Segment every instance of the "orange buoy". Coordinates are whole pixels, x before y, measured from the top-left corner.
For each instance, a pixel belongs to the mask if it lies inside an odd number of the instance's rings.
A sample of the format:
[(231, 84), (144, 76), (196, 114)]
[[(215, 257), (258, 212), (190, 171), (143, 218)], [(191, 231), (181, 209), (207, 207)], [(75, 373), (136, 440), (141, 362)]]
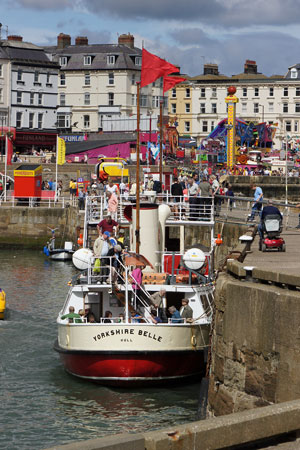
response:
[(83, 245), (83, 235), (81, 232), (80, 235), (77, 241), (78, 245), (82, 247)]
[(215, 244), (218, 246), (222, 244), (223, 242), (223, 241), (220, 234), (218, 234), (216, 239), (215, 240)]

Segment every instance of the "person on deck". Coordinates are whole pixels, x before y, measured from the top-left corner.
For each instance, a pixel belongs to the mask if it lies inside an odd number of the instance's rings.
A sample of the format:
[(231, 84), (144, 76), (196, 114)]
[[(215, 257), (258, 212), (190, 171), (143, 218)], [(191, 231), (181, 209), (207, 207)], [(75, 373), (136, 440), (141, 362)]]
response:
[(108, 201), (108, 210), (111, 216), (112, 220), (116, 221), (117, 220), (117, 216), (118, 200), (117, 195), (108, 191), (107, 190), (106, 194)]
[(184, 319), (192, 319), (193, 317), (193, 311), (191, 307), (189, 305), (189, 299), (185, 298), (183, 299), (182, 300), (182, 308), (181, 306), (179, 313), (180, 311), (180, 316)]
[(61, 320), (63, 320), (68, 319), (69, 323), (72, 323), (77, 322), (76, 319), (81, 321), (81, 317), (80, 314), (76, 313), (75, 312), (75, 308), (72, 306), (70, 306), (69, 309), (69, 313), (62, 316), (61, 315)]
[(175, 306), (170, 306), (168, 309), (169, 312), (171, 316), (171, 323), (182, 323), (182, 319), (179, 312), (176, 308)]
[(105, 231), (107, 231), (112, 235), (114, 230), (113, 229), (115, 226), (116, 228), (116, 233), (117, 233), (119, 229), (119, 225), (114, 219), (113, 221), (111, 215), (107, 215), (107, 217), (98, 223), (97, 228), (100, 237)]

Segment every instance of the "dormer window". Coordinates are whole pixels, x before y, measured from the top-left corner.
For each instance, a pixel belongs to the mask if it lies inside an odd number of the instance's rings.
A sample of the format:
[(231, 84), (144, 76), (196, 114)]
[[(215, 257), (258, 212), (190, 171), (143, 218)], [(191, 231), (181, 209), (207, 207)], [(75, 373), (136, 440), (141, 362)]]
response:
[(66, 66), (68, 61), (66, 56), (63, 56), (59, 58), (59, 62), (60, 66)]
[(298, 72), (296, 68), (292, 68), (291, 71), (291, 78), (295, 78), (294, 79), (298, 77)]
[(140, 66), (142, 65), (142, 58), (140, 57), (135, 57), (135, 65)]
[(92, 61), (92, 56), (88, 55), (87, 55), (85, 56), (84, 57), (84, 65), (91, 65)]
[(115, 63), (115, 59), (116, 61), (115, 55), (107, 55), (107, 64), (110, 65), (114, 65)]

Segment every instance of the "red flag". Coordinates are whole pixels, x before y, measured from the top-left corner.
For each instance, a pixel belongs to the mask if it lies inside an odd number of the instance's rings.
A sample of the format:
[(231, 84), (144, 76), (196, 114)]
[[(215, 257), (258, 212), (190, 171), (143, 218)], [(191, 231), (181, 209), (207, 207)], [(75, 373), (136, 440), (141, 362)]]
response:
[(187, 79), (183, 77), (179, 77), (173, 76), (175, 77), (169, 76), (167, 76), (163, 78), (163, 93), (164, 93), (179, 83), (184, 81)]
[(7, 165), (12, 165), (12, 161), (11, 163), (13, 152), (13, 145), (11, 140), (7, 137), (6, 138), (6, 143), (7, 161)]
[(167, 75), (171, 73), (179, 73), (179, 68), (171, 64), (155, 55), (148, 52), (147, 50), (143, 49), (142, 52), (142, 57), (141, 80), (141, 88), (155, 81), (159, 78)]

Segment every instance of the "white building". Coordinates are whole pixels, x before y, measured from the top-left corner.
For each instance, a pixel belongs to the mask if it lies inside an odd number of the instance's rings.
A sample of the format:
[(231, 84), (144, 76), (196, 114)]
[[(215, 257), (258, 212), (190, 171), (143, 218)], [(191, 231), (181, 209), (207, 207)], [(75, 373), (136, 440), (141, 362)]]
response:
[[(276, 75), (269, 77), (257, 72), (256, 62), (247, 60), (245, 64), (243, 73), (229, 77), (219, 74), (218, 66), (214, 64), (204, 64), (204, 74), (193, 77), (170, 92), (169, 97), (170, 108), (168, 113), (172, 117), (176, 117), (179, 124), (179, 131), (181, 135), (188, 133), (197, 139), (198, 144), (215, 128), (220, 121), (227, 117), (227, 107), (225, 101), (228, 86), (235, 86), (237, 90), (235, 95), (240, 99), (237, 105), (237, 117), (246, 121), (265, 122), (276, 126), (276, 131), (273, 148), (281, 148), (287, 138), (292, 146), (300, 137), (300, 64), (291, 67), (286, 75)], [(190, 93), (190, 98), (186, 98), (185, 92), (188, 86)]]
[(50, 148), (55, 145), (57, 96), (58, 71), (59, 67), (56, 63), (50, 61), (42, 48), (23, 41), (21, 36), (8, 36), (7, 40), (0, 41), (0, 126), (11, 126), (16, 128), (16, 140), (14, 144), (17, 150), (23, 151), (34, 147)]
[[(118, 44), (89, 44), (87, 37), (76, 37), (75, 45), (71, 45), (71, 36), (61, 33), (58, 38), (56, 47), (48, 47), (46, 50), (61, 67), (58, 89), (59, 99), (57, 115), (58, 128), (62, 133), (69, 132), (132, 131), (136, 130), (137, 94), (136, 82), (140, 80), (142, 53), (140, 49), (134, 46), (134, 37), (130, 35), (119, 35)], [(141, 130), (148, 131), (151, 117), (153, 126), (152, 130), (156, 129), (156, 119), (159, 114), (160, 100), (163, 100), (162, 79), (153, 84), (141, 89), (140, 101), (141, 111)], [(167, 113), (166, 101), (168, 97), (164, 97), (165, 103), (164, 113)]]

